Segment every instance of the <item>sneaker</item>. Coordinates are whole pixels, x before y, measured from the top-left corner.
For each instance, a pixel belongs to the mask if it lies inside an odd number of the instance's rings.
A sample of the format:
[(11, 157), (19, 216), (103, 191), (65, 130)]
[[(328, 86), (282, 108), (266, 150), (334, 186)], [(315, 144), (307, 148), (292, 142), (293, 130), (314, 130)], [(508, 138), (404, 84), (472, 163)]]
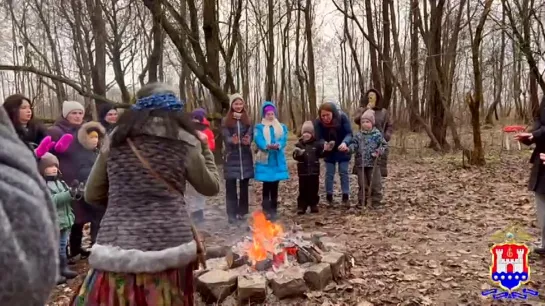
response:
[(297, 215), (303, 215), (307, 212), (306, 211), (302, 209), (298, 209), (297, 211)]
[(319, 210), (317, 205), (315, 206), (311, 206), (310, 211), (312, 213), (319, 213)]
[(236, 219), (238, 218), (234, 217), (229, 216), (228, 219), (228, 223), (231, 224), (236, 224), (238, 220)]
[(326, 197), (328, 203), (331, 204), (333, 203), (333, 195), (331, 194), (327, 194)]

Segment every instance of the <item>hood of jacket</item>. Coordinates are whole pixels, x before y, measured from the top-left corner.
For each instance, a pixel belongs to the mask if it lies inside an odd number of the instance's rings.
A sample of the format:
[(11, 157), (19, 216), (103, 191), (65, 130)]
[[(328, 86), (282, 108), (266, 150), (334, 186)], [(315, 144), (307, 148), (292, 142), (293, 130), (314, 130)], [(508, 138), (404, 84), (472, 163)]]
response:
[(103, 125), (98, 122), (94, 121), (93, 121), (82, 124), (82, 125), (78, 131), (77, 136), (77, 138), (80, 143), (84, 148), (88, 150), (92, 150), (94, 148), (93, 147), (89, 141), (89, 139), (88, 134), (93, 131), (96, 131), (99, 135), (99, 139), (103, 139), (106, 135), (106, 130)]

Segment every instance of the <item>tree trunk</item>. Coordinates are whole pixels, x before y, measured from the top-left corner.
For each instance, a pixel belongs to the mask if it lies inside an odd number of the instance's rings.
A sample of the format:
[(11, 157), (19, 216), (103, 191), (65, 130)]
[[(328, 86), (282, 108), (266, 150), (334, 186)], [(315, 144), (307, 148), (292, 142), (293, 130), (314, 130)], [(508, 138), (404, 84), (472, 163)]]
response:
[(308, 78), (308, 85), (309, 107), (311, 118), (316, 118), (317, 116), (316, 78), (315, 71), (314, 50), (313, 43), (313, 39), (312, 28), (313, 24), (312, 11), (313, 11), (312, 4), (312, 0), (306, 0), (306, 6), (304, 11), (305, 19), (305, 30), (307, 46), (308, 58), (307, 56)]

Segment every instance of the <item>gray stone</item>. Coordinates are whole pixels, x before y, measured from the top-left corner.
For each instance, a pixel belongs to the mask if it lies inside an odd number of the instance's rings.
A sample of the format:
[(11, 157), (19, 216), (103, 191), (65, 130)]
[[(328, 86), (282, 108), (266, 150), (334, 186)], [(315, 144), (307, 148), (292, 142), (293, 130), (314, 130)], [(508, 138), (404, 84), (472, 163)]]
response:
[(308, 289), (304, 279), (304, 270), (298, 267), (291, 267), (282, 272), (279, 272), (276, 276), (271, 279), (270, 285), (274, 295), (276, 295), (280, 299), (297, 296), (303, 295)]
[(345, 262), (345, 255), (342, 253), (337, 252), (333, 251), (331, 251), (322, 254), (322, 263), (327, 263), (331, 265), (331, 270), (333, 278), (333, 279), (337, 279), (341, 277), (342, 275), (342, 269)]
[(237, 283), (237, 279), (238, 275), (229, 271), (217, 270), (212, 270), (205, 273), (197, 278), (197, 290), (201, 295), (205, 302), (220, 302), (230, 295), (235, 291)]
[(261, 303), (266, 299), (267, 295), (267, 281), (265, 277), (261, 275), (257, 274), (253, 274), (247, 275), (238, 276), (238, 288), (237, 293), (239, 302), (241, 303), (245, 301), (257, 302)]
[(208, 270), (228, 270), (228, 265), (226, 260), (225, 257), (221, 257), (219, 258), (213, 258), (206, 260), (207, 271)]
[(331, 264), (322, 262), (322, 263), (315, 264), (306, 270), (304, 274), (304, 278), (307, 284), (311, 289), (316, 290), (322, 290), (332, 279), (332, 275)]

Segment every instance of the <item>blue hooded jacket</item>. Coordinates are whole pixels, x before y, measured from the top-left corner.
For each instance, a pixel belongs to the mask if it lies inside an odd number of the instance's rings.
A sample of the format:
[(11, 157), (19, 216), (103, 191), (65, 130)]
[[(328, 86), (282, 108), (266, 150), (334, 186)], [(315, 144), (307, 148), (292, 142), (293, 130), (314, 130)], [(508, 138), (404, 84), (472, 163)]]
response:
[[(275, 135), (274, 127), (269, 125), (270, 144), (279, 144), (279, 149), (275, 150), (267, 149), (267, 141), (264, 136), (264, 129), (267, 128), (264, 124), (260, 123), (255, 125), (254, 138), (255, 143), (259, 151), (255, 159), (255, 180), (265, 182), (274, 182), (289, 179), (289, 173), (285, 153), (285, 149), (287, 144), (288, 134), (288, 128), (283, 124), (281, 124), (283, 132), (282, 135)], [(262, 105), (261, 112), (263, 118), (265, 107), (270, 106), (274, 107), (276, 115), (276, 107), (271, 101), (267, 101)]]
[(345, 143), (348, 147), (352, 138), (352, 129), (350, 121), (347, 115), (339, 109), (338, 105), (331, 102), (327, 102), (323, 104), (331, 104), (333, 112), (332, 126), (326, 126), (318, 117), (315, 121), (315, 127), (316, 139), (323, 142), (335, 141), (335, 145), (332, 151), (324, 160), (328, 163), (345, 162), (350, 161), (351, 157), (350, 152), (342, 152), (338, 151), (338, 147), (341, 143)]

